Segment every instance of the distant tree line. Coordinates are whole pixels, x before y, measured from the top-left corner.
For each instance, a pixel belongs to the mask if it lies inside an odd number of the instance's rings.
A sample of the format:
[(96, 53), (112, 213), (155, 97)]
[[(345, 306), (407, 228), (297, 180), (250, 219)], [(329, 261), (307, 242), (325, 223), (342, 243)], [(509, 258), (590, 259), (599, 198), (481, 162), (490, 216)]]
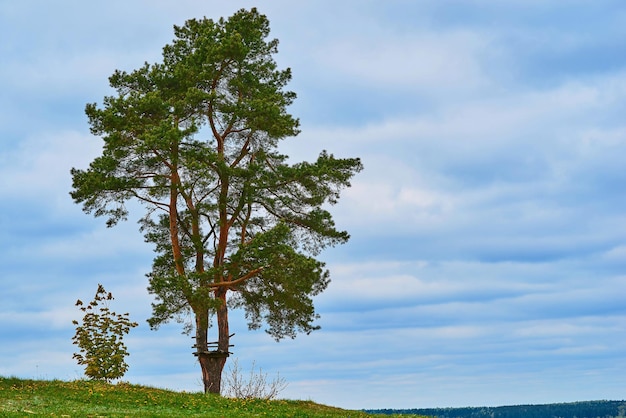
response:
[(431, 416), (437, 418), (611, 418), (626, 417), (626, 401), (604, 401), (591, 401), (538, 405), (524, 405), (493, 407), (438, 408), (422, 409), (391, 409), (369, 410), (364, 412), (386, 415), (397, 414), (415, 414)]

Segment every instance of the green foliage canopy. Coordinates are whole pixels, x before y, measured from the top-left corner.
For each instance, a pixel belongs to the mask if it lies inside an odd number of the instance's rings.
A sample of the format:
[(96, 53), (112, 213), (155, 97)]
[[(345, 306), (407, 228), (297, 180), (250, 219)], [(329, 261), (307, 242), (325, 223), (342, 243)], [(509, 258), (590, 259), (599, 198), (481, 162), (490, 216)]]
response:
[(299, 134), (299, 121), (286, 111), (297, 95), (284, 89), (292, 77), (289, 69), (279, 70), (272, 56), (277, 52), (278, 40), (269, 40), (269, 21), (255, 9), (239, 11), (227, 20), (193, 19), (175, 29), (175, 40), (163, 48), (163, 62), (147, 64), (132, 72), (116, 71), (108, 80), (117, 94), (105, 97), (102, 107), (90, 103), (86, 108), (92, 133), (104, 139), (103, 153), (86, 170), (72, 169), (73, 189), (70, 196), (89, 213), (106, 217), (108, 227), (127, 217), (126, 203), (131, 199), (143, 203), (147, 209), (140, 226), (147, 242), (154, 244), (156, 253), (151, 273), (149, 290), (156, 298), (150, 325), (155, 328), (169, 320), (195, 318), (188, 327), (207, 327), (206, 316), (214, 313), (226, 302), (225, 292), (234, 292), (228, 306), (244, 308), (251, 329), (267, 324), (267, 332), (277, 339), (316, 329), (312, 297), (325, 289), (330, 277), (322, 262), (314, 258), (323, 248), (348, 241), (348, 232), (337, 230), (327, 206), (337, 202), (341, 190), (349, 186), (351, 177), (363, 168), (358, 158), (339, 159), (323, 150), (315, 162), (288, 163), (288, 157), (278, 151), (279, 140)]

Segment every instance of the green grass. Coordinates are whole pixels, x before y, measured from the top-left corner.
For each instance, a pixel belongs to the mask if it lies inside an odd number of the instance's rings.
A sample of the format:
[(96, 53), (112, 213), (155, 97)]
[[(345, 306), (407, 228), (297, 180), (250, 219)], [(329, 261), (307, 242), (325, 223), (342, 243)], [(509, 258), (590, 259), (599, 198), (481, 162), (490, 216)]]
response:
[(309, 401), (273, 400), (256, 400), (232, 399), (198, 393), (177, 392), (123, 383), (113, 385), (100, 382), (81, 380), (68, 382), (55, 380), (51, 381), (33, 380), (0, 377), (0, 416), (5, 417), (47, 416), (64, 417), (247, 417), (384, 417), (377, 415), (369, 415), (359, 411), (351, 411), (322, 405)]

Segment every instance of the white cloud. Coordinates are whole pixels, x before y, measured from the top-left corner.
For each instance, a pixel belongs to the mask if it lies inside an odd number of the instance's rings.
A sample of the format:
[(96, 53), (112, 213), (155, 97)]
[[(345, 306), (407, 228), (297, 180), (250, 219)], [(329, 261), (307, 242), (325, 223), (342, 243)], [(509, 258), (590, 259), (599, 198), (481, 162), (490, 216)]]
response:
[[(62, 50), (55, 53), (43, 53), (31, 59), (11, 62), (1, 68), (0, 75), (12, 90), (18, 90), (22, 95), (37, 96), (39, 100), (56, 98), (75, 95), (81, 98), (85, 97), (87, 92), (102, 92), (108, 86), (107, 79), (113, 72), (123, 64), (134, 63), (137, 67), (144, 62), (145, 57), (129, 54), (126, 58), (109, 51), (103, 51), (95, 50), (85, 54), (79, 54), (63, 55)], [(81, 108), (75, 110), (80, 113)], [(112, 94), (108, 90), (106, 94)]]
[(49, 199), (60, 200), (69, 194), (71, 183), (70, 168), (75, 167), (83, 168), (100, 153), (102, 142), (98, 139), (78, 131), (60, 131), (51, 133), (34, 132), (27, 138), (21, 141), (16, 149), (5, 149), (1, 157), (2, 164), (0, 168), (0, 189), (5, 196), (10, 196), (14, 199), (35, 199), (41, 201)]
[(419, 91), (442, 90), (472, 90), (487, 85), (488, 81), (482, 68), (481, 55), (485, 55), (489, 48), (490, 40), (474, 32), (455, 30), (457, 31), (435, 33), (431, 32), (416, 33), (403, 37), (392, 34), (387, 34), (364, 37), (344, 38), (323, 47), (316, 54), (317, 60), (326, 68), (328, 73), (365, 85), (373, 86), (376, 90), (390, 87), (398, 89)]
[[(617, 156), (622, 154), (626, 139), (621, 127), (600, 128), (597, 122), (626, 98), (625, 77), (621, 72), (607, 77), (567, 83), (550, 89), (508, 94), (462, 102), (411, 117), (394, 118), (355, 127), (322, 127), (303, 131), (302, 138), (287, 144), (295, 159), (308, 158), (305, 144), (316, 144), (341, 156), (361, 156), (366, 169), (355, 177), (352, 187), (344, 192), (341, 203), (333, 210), (341, 227), (368, 233), (431, 233), (446, 237), (457, 236), (455, 245), (467, 236), (467, 246), (474, 244), (505, 248), (518, 242), (522, 252), (545, 247), (547, 254), (560, 248), (564, 250), (576, 242), (587, 241), (589, 245), (597, 245), (615, 232), (609, 217), (616, 216), (614, 203), (593, 198), (623, 178)], [(587, 195), (586, 203), (574, 203), (573, 197)], [(593, 234), (587, 225), (595, 225)]]

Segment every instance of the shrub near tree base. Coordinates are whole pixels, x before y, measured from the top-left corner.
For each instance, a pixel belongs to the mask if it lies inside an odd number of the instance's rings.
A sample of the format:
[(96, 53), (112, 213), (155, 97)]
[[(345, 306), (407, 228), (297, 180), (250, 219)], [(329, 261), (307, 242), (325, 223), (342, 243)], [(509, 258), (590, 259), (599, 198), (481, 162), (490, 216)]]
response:
[(275, 399), (279, 394), (283, 390), (287, 387), (287, 382), (279, 374), (272, 380), (268, 382), (268, 376), (260, 367), (257, 373), (255, 369), (255, 362), (252, 363), (251, 369), (247, 380), (244, 376), (239, 364), (238, 359), (234, 359), (225, 378), (226, 388), (224, 392), (226, 397), (242, 399), (263, 399), (268, 400)]
[(137, 326), (137, 322), (131, 322), (128, 313), (122, 314), (117, 314), (109, 309), (108, 302), (114, 299), (111, 293), (106, 291), (100, 283), (94, 299), (85, 307), (80, 299), (76, 303), (85, 314), (81, 325), (74, 319), (73, 324), (77, 326), (75, 335), (72, 342), (80, 347), (80, 352), (73, 355), (80, 365), (86, 366), (84, 375), (96, 380), (110, 381), (122, 377), (129, 368), (124, 358), (129, 355), (127, 348), (123, 342), (123, 336), (129, 333), (130, 329)]

